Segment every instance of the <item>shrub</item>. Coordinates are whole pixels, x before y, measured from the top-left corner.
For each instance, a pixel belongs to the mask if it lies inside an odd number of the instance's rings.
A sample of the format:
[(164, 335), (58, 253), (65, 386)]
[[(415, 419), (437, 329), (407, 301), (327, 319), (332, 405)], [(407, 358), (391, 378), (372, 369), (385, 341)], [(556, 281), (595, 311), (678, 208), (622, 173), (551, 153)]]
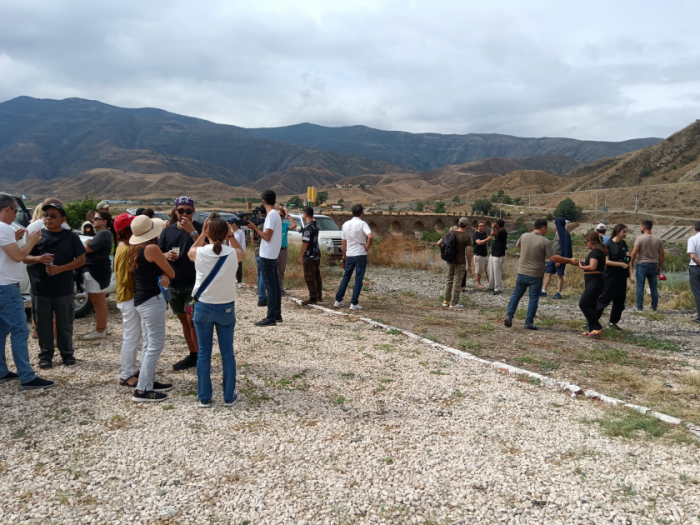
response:
[(300, 207), (304, 204), (301, 198), (297, 195), (296, 195), (287, 200), (287, 204), (289, 205), (293, 205), (299, 207)]
[(506, 195), (506, 196), (503, 197), (502, 202), (504, 204), (512, 204), (513, 201), (512, 201), (511, 197)]
[(444, 202), (438, 202), (435, 207), (435, 213), (446, 213), (445, 204)]
[(80, 229), (82, 224), (86, 219), (86, 215), (88, 211), (96, 209), (97, 202), (95, 199), (86, 197), (83, 200), (68, 204), (65, 208), (67, 220), (71, 227), (75, 229)]
[(455, 195), (452, 200), (455, 203), (460, 203), (461, 201), (460, 202), (460, 197), (456, 195)]
[(421, 213), (424, 209), (424, 204), (422, 201), (418, 201), (415, 206), (416, 211), (420, 211)]
[(582, 213), (582, 209), (577, 206), (572, 199), (567, 198), (560, 202), (555, 211), (554, 214), (555, 217), (563, 217), (567, 220), (574, 221), (580, 218)]
[(514, 200), (514, 204), (516, 205), (520, 205), (522, 200), (521, 197), (516, 197)]
[(475, 201), (472, 205), (472, 209), (473, 213), (482, 212), (483, 215), (487, 215), (492, 211), (493, 207), (492, 203), (488, 200), (484, 199), (480, 199)]
[(644, 178), (652, 174), (652, 170), (651, 166), (645, 166), (640, 172), (639, 174), (640, 178)]

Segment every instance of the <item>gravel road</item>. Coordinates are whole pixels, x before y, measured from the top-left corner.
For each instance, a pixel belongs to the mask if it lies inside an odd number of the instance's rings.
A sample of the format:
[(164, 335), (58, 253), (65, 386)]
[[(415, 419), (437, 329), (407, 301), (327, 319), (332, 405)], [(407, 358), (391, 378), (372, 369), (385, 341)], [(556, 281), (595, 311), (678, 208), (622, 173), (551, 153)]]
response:
[[(507, 377), (474, 362), (457, 359), (403, 337), (371, 329), (363, 323), (284, 303), (284, 324), (273, 328), (256, 328), (251, 323), (261, 317), (253, 291), (245, 290), (238, 296), (236, 340), (239, 400), (232, 409), (223, 408), (220, 359), (214, 359), (214, 408), (197, 408), (195, 372), (173, 372), (171, 366), (185, 351), (177, 319), (170, 319), (168, 343), (158, 368), (160, 380), (176, 384), (165, 403), (144, 406), (131, 403), (129, 389), (117, 386), (121, 329), (117, 310), (110, 310), (112, 336), (100, 343), (77, 343), (76, 367), (59, 366), (42, 374), (59, 384), (47, 392), (18, 392), (16, 384), (0, 385), (0, 523), (321, 523), (700, 523), (700, 479), (697, 447), (666, 442), (611, 438), (601, 435), (599, 426), (581, 421), (603, 417), (602, 405)], [(95, 318), (76, 321), (76, 333), (87, 333)], [(34, 363), (38, 348), (32, 339), (30, 350)]]

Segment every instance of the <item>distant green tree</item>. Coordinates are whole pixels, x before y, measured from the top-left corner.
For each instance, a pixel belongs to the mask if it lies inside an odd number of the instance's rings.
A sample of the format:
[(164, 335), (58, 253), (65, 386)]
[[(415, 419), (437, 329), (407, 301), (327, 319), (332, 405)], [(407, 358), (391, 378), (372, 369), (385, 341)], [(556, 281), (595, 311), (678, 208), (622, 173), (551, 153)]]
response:
[(424, 204), (422, 201), (418, 201), (415, 206), (416, 211), (422, 212), (423, 210), (424, 212)]
[(394, 211), (395, 208), (393, 203), (388, 206), (388, 210), (390, 213)]
[(460, 202), (460, 197), (457, 195), (455, 195), (452, 200), (452, 202), (456, 203), (460, 203), (461, 201)]
[(520, 205), (522, 201), (521, 197), (517, 197), (515, 198), (514, 199), (514, 204), (516, 205)]
[(80, 229), (83, 223), (86, 219), (86, 215), (89, 210), (96, 210), (97, 200), (86, 196), (82, 201), (76, 201), (65, 206), (66, 215), (69, 225), (74, 229)]
[(328, 200), (328, 192), (326, 191), (321, 191), (317, 193), (316, 205), (320, 205), (322, 204)]
[(563, 217), (567, 220), (574, 221), (580, 218), (582, 213), (582, 209), (576, 205), (572, 199), (567, 198), (561, 201), (555, 210), (554, 214), (554, 218), (559, 217)]
[(472, 205), (473, 214), (480, 212), (484, 215), (490, 214), (493, 208), (493, 203), (486, 199), (477, 199)]
[(344, 203), (344, 199), (342, 198), (338, 200), (338, 204), (342, 204)]
[(446, 213), (445, 204), (445, 203), (441, 201), (437, 203), (435, 207), (435, 213)]
[(363, 190), (365, 189), (365, 184), (363, 183), (359, 185), (359, 188)]
[(506, 196), (503, 197), (502, 202), (504, 204), (512, 204), (512, 200), (511, 197), (506, 195)]
[(297, 207), (302, 207), (303, 203), (302, 199), (297, 195), (295, 195), (288, 199), (287, 204), (289, 205), (293, 205)]

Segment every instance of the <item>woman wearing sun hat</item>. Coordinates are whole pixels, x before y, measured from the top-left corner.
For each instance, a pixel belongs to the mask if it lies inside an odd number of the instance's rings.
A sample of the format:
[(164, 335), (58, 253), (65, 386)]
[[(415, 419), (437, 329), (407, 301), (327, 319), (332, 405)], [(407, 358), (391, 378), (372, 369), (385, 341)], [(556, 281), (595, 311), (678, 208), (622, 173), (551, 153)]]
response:
[(162, 299), (159, 284), (166, 289), (171, 279), (175, 277), (175, 272), (158, 245), (158, 239), (163, 230), (163, 220), (142, 215), (134, 218), (131, 223), (132, 236), (129, 240), (129, 268), (134, 274), (135, 282), (134, 305), (141, 319), (141, 324), (144, 341), (139, 375), (132, 401), (137, 402), (161, 402), (168, 396), (162, 392), (172, 389), (172, 385), (155, 382), (156, 366), (164, 346), (165, 340), (167, 303)]

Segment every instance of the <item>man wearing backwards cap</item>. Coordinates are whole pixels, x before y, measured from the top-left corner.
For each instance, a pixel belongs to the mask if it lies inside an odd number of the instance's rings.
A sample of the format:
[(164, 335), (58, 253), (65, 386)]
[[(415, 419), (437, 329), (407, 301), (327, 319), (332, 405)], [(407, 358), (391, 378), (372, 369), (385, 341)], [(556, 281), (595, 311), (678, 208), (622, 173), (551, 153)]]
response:
[(64, 365), (75, 365), (73, 342), (74, 306), (74, 270), (84, 265), (86, 250), (76, 232), (62, 228), (66, 221), (66, 214), (61, 204), (49, 203), (42, 207), (45, 229), (41, 230), (43, 236), (23, 262), (32, 266), (30, 277), (33, 306), (40, 350), (40, 368), (51, 368), (54, 354), (53, 319), (56, 318), (57, 343)]
[(604, 246), (610, 238), (610, 236), (605, 235), (606, 231), (606, 225), (602, 223), (601, 223), (597, 225), (596, 230), (600, 235), (601, 241)]
[(170, 281), (169, 290), (171, 295), (170, 306), (181, 322), (183, 332), (189, 351), (189, 355), (177, 363), (173, 365), (174, 370), (184, 370), (188, 368), (196, 367), (198, 348), (196, 332), (190, 316), (186, 312), (187, 304), (192, 300), (192, 293), (196, 280), (196, 272), (194, 264), (187, 255), (189, 250), (201, 233), (203, 224), (191, 220), (195, 211), (195, 201), (188, 196), (181, 196), (176, 200), (169, 224), (164, 230), (159, 240), (159, 246), (175, 271), (175, 278)]

